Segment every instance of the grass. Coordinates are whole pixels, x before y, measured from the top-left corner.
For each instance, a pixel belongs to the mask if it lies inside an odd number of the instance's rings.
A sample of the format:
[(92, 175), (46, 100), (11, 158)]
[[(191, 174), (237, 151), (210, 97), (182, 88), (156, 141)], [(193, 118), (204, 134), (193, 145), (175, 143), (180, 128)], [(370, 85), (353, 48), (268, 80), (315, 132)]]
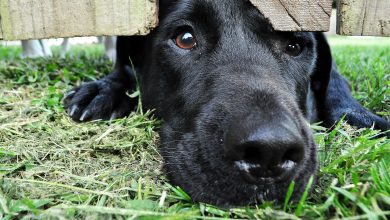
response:
[[(254, 207), (244, 207), (229, 209), (220, 208), (205, 204), (192, 202), (190, 196), (177, 187), (169, 185), (162, 171), (162, 159), (158, 152), (158, 136), (155, 131), (160, 122), (153, 117), (151, 112), (134, 112), (127, 118), (108, 123), (102, 122), (79, 124), (72, 122), (67, 116), (61, 104), (62, 95), (73, 86), (105, 75), (113, 67), (110, 62), (102, 58), (103, 49), (98, 46), (74, 47), (67, 59), (53, 58), (49, 59), (19, 60), (20, 49), (16, 47), (0, 47), (0, 218), (5, 219), (189, 219), (216, 219), (223, 218), (246, 219), (330, 219), (386, 219), (390, 214), (390, 140), (385, 138), (373, 139), (379, 132), (368, 129), (357, 130), (342, 122), (338, 123), (333, 131), (328, 131), (317, 124), (312, 126), (319, 149), (320, 168), (317, 181), (313, 182), (313, 190), (297, 204), (291, 204), (287, 198), (285, 204), (279, 206), (267, 203)], [(355, 97), (367, 107), (390, 120), (390, 40), (369, 39), (364, 41), (356, 39), (331, 38), (334, 56), (341, 70), (351, 83)]]

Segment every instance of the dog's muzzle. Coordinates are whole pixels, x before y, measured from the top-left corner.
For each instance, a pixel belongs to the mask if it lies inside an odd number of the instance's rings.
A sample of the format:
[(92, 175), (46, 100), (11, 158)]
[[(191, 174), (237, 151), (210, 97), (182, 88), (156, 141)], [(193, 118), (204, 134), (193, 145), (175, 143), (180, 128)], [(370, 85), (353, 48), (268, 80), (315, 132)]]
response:
[(225, 157), (229, 160), (233, 162), (235, 167), (239, 170), (248, 181), (255, 183), (258, 181), (266, 179), (281, 180), (289, 179), (300, 165), (305, 155), (305, 141), (298, 124), (294, 121), (293, 117), (288, 111), (281, 108), (275, 109), (264, 108), (266, 110), (255, 112), (253, 111), (235, 118), (225, 132), (224, 147)]

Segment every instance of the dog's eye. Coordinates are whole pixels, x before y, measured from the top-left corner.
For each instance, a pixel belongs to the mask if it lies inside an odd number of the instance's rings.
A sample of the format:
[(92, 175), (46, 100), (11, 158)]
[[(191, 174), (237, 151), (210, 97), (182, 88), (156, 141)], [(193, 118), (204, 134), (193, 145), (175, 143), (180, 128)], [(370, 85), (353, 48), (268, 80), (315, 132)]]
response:
[(176, 36), (175, 42), (178, 47), (182, 49), (189, 50), (193, 49), (196, 45), (197, 44), (196, 39), (192, 33), (190, 32), (183, 32)]
[(295, 57), (300, 55), (302, 52), (302, 47), (299, 43), (293, 42), (295, 43), (289, 43), (286, 48), (286, 53), (291, 56)]

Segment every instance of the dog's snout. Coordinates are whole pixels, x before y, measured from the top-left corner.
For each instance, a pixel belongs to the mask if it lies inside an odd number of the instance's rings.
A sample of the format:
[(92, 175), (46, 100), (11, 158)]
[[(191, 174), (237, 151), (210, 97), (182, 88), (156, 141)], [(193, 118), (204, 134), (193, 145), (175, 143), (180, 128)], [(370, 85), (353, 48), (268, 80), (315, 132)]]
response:
[(303, 138), (294, 122), (288, 117), (284, 116), (260, 118), (251, 116), (253, 117), (246, 117), (231, 125), (225, 134), (225, 156), (235, 164), (239, 170), (254, 178), (275, 178), (291, 174), (296, 166), (298, 166), (303, 159), (305, 146)]

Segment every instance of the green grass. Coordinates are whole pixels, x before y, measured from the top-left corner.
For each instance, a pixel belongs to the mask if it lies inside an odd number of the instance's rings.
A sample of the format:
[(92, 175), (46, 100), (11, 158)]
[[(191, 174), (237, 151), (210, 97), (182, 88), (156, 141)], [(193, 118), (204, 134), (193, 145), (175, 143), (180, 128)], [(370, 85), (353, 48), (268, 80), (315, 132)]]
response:
[[(215, 219), (219, 218), (252, 219), (327, 219), (331, 218), (362, 219), (386, 219), (390, 214), (390, 140), (385, 138), (371, 139), (379, 133), (368, 129), (357, 130), (341, 121), (334, 130), (329, 131), (317, 125), (312, 125), (319, 150), (320, 170), (311, 192), (297, 204), (291, 204), (288, 200), (280, 206), (269, 203), (254, 207), (227, 209), (192, 202), (190, 197), (179, 188), (169, 185), (161, 169), (162, 159), (158, 152), (159, 138), (155, 131), (160, 122), (149, 113), (135, 112), (127, 118), (110, 123), (102, 122), (79, 124), (72, 122), (62, 108), (61, 100), (65, 91), (85, 81), (101, 77), (110, 71), (113, 65), (102, 57), (102, 48), (97, 46), (74, 47), (67, 59), (51, 59), (19, 60), (20, 49), (13, 47), (0, 47), (0, 218), (7, 219), (129, 219)], [(342, 38), (331, 38), (333, 52), (340, 69), (351, 83), (355, 97), (367, 107), (390, 120), (390, 40), (346, 40)]]

